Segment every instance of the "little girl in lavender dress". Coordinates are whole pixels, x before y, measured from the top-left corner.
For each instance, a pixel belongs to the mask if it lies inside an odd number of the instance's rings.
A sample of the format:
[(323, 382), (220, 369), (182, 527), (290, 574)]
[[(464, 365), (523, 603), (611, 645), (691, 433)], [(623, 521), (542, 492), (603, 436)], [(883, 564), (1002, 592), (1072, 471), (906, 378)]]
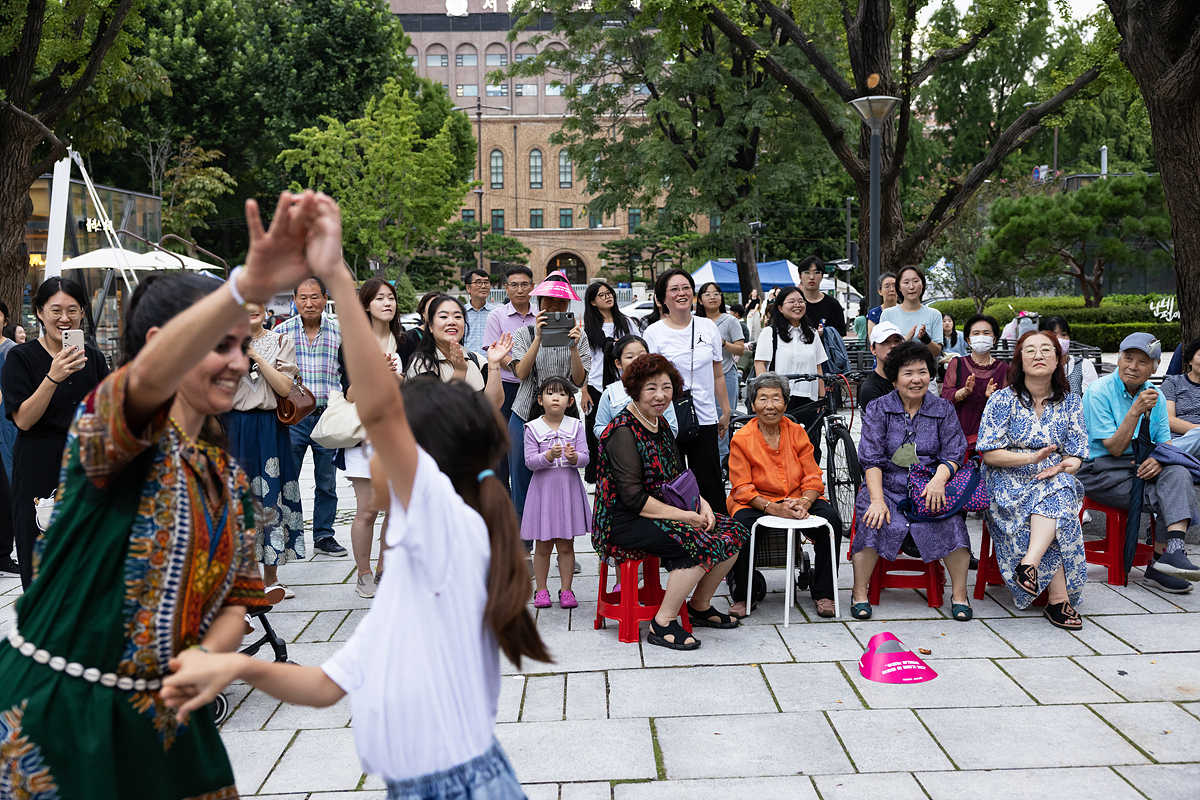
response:
[(549, 377), (538, 388), (537, 402), (544, 414), (527, 422), (524, 433), (524, 455), (526, 464), (532, 473), (521, 524), (521, 538), (534, 542), (533, 562), (536, 587), (534, 605), (538, 608), (549, 608), (552, 603), (547, 584), (551, 553), (557, 549), (561, 588), (558, 593), (560, 608), (576, 608), (578, 603), (571, 589), (574, 565), (573, 538), (591, 532), (591, 517), (586, 491), (578, 470), (587, 465), (589, 458), (584, 425), (575, 407), (574, 388), (564, 377)]

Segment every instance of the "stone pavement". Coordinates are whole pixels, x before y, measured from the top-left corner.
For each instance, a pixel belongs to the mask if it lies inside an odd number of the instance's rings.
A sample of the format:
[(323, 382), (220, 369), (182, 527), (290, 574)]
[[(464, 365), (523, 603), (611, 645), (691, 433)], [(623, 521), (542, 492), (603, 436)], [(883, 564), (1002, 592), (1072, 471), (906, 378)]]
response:
[[(805, 594), (787, 629), (783, 625), (783, 570), (766, 571), (771, 593), (739, 630), (698, 630), (704, 646), (688, 654), (618, 641), (615, 626), (593, 630), (598, 560), (589, 552), (575, 581), (581, 607), (568, 613), (556, 607), (538, 612), (538, 624), (557, 662), (504, 668), (496, 732), (532, 800), (647, 800), (712, 797), (776, 800), (884, 798), (1080, 798), (1178, 800), (1200, 797), (1200, 593), (1177, 597), (1138, 586), (1108, 587), (1100, 567), (1093, 567), (1080, 609), (1087, 622), (1078, 634), (1052, 628), (1038, 613), (1015, 611), (1006, 590), (992, 587), (968, 624), (948, 619), (949, 605), (933, 610), (917, 590), (887, 590), (871, 621), (818, 620)], [(383, 782), (362, 772), (354, 747), (347, 701), (323, 710), (288, 706), (242, 684), (227, 691), (234, 709), (222, 731), (244, 796), (277, 800), (383, 800)], [(269, 615), (296, 662), (318, 665), (346, 640), (370, 604), (355, 594), (352, 560), (321, 556), (280, 569), (297, 594)], [(870, 683), (859, 676), (856, 662), (871, 635), (886, 629), (913, 648), (924, 647), (939, 678), (925, 684), (898, 686)], [(12, 623), (19, 582), (7, 577), (0, 580), (0, 636)], [(349, 547), (350, 487), (339, 475), (339, 541)], [(851, 569), (843, 563), (840, 573), (842, 612), (848, 610)], [(311, 497), (311, 468), (305, 468), (304, 497)]]

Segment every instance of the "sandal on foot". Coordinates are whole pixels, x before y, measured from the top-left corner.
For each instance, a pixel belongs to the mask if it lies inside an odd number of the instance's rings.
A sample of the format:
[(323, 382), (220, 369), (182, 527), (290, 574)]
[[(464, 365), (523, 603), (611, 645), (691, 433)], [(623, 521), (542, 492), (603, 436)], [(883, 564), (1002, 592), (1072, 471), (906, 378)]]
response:
[(1017, 565), (1014, 571), (1014, 581), (1026, 592), (1035, 596), (1039, 594), (1038, 583), (1038, 568), (1034, 565), (1021, 563)]
[(871, 618), (873, 611), (871, 604), (868, 602), (860, 602), (858, 603), (853, 603), (850, 610), (851, 615), (854, 619), (861, 620), (866, 620)]
[(951, 613), (953, 618), (958, 621), (970, 621), (973, 617), (973, 608), (968, 604), (952, 603)]
[(540, 590), (535, 593), (533, 605), (536, 609), (549, 608), (552, 604), (549, 592), (548, 590)]
[(739, 622), (730, 615), (718, 611), (710, 605), (708, 609), (702, 610), (694, 609), (689, 602), (686, 606), (689, 620), (693, 626), (708, 627), (720, 629), (728, 629), (738, 627)]
[(1079, 630), (1082, 626), (1082, 620), (1077, 611), (1067, 602), (1048, 604), (1044, 610), (1044, 614), (1051, 624), (1057, 627), (1068, 630)]
[(694, 650), (700, 647), (700, 641), (685, 631), (678, 620), (673, 620), (668, 626), (661, 626), (651, 618), (649, 631), (646, 638), (647, 643), (671, 649), (685, 651)]
[(815, 605), (818, 616), (822, 618), (833, 618), (835, 615), (835, 606), (833, 600), (829, 598), (821, 598), (815, 601)]
[(559, 603), (561, 609), (572, 609), (578, 607), (578, 601), (572, 590), (568, 589), (558, 591)]
[(742, 613), (740, 614), (733, 611), (731, 607), (727, 614), (733, 619), (739, 621), (747, 618), (751, 615), (748, 613)]

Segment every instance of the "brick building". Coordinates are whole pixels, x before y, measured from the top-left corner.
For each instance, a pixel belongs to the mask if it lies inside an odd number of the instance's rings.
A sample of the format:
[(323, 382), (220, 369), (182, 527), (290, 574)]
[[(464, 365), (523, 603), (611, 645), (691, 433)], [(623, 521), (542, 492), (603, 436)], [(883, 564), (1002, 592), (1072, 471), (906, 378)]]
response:
[[(409, 54), (418, 73), (445, 86), (458, 107), (465, 108), (475, 126), (477, 105), (481, 105), (482, 220), (495, 230), (516, 238), (530, 248), (529, 263), (538, 279), (551, 270), (563, 269), (574, 283), (584, 283), (603, 266), (599, 252), (605, 242), (626, 237), (642, 220), (641, 209), (624, 209), (601, 219), (588, 215), (583, 179), (564, 148), (550, 144), (550, 136), (560, 127), (568, 105), (560, 87), (552, 86), (553, 76), (538, 76), (488, 85), (486, 75), (535, 54), (535, 46), (526, 41), (507, 42), (512, 19), (507, 0), (390, 0), (390, 7), (413, 42)], [(463, 198), (462, 219), (473, 220), (479, 215), (479, 199), (474, 191)], [(563, 48), (563, 43), (549, 40), (538, 46)]]

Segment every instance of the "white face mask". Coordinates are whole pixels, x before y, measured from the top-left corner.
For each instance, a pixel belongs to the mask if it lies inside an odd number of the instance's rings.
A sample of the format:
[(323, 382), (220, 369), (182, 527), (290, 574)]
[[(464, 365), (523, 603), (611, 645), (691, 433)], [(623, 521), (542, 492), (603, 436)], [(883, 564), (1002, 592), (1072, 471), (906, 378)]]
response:
[(975, 335), (970, 337), (969, 343), (973, 351), (977, 353), (984, 353), (989, 351), (992, 347), (994, 343), (993, 337), (989, 335)]
[(1058, 341), (1061, 349), (1064, 354), (1068, 353), (1070, 344), (1070, 339), (1064, 338), (1059, 338)]

